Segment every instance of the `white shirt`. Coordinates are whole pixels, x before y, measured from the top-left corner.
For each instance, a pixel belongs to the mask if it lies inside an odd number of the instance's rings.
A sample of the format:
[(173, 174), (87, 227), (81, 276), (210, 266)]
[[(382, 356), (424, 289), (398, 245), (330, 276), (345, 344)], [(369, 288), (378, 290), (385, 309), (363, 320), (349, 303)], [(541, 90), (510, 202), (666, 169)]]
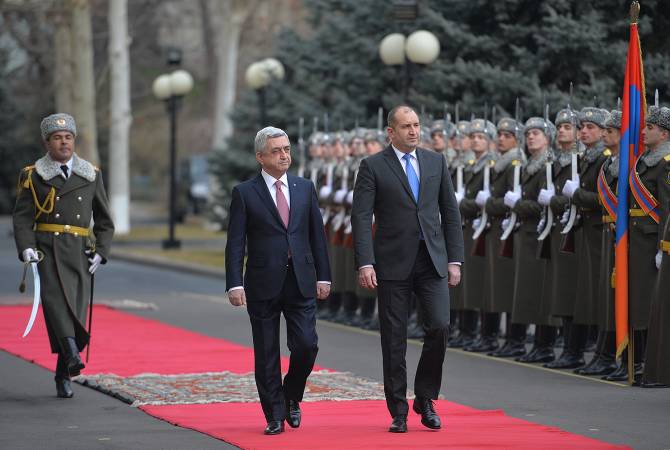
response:
[[(411, 155), (410, 161), (414, 169), (418, 179), (420, 180), (420, 173), (418, 161), (416, 154), (416, 149), (409, 153), (410, 157)], [(400, 151), (393, 146), (392, 147), (402, 166), (406, 174), (407, 172), (406, 161), (403, 157), (407, 154)]]
[[(276, 182), (281, 180), (282, 186), (282, 192), (286, 199), (287, 203), (290, 209), (290, 194), (288, 184), (288, 180), (285, 172), (278, 180), (263, 170), (261, 170), (261, 174), (267, 186), (273, 201), (275, 205), (277, 205), (276, 194), (277, 196)], [(243, 289), (243, 286), (236, 286), (229, 289), (228, 292), (239, 289)], [(318, 281), (317, 283), (331, 284), (331, 282), (325, 281)]]
[(65, 178), (66, 180), (72, 174), (73, 160), (75, 158), (70, 158), (65, 164), (58, 162), (57, 162), (59, 165), (59, 167), (65, 165), (68, 167), (68, 174), (67, 177), (61, 168), (61, 176)]
[(261, 174), (267, 186), (274, 203), (277, 205), (276, 195), (277, 191), (275, 182), (281, 181), (282, 185), (282, 192), (286, 199), (287, 203), (290, 209), (290, 194), (288, 184), (288, 180), (285, 172), (278, 180), (263, 170), (262, 169)]

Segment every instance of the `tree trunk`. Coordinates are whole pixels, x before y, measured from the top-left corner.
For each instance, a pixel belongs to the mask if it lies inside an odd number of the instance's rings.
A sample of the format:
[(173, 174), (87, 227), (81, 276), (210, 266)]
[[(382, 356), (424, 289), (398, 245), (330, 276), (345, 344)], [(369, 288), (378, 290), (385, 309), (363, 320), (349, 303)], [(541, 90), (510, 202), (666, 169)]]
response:
[(130, 77), (129, 44), (127, 17), (127, 0), (109, 0), (109, 8), (108, 23), (110, 36), (109, 41), (110, 91), (109, 164), (109, 180), (110, 204), (115, 225), (115, 234), (128, 234), (130, 230), (129, 209), (130, 196), (129, 171), (129, 133), (132, 120), (130, 97)]
[(241, 0), (215, 1), (210, 4), (210, 17), (212, 21), (211, 29), (215, 30), (215, 48), (217, 69), (216, 74), (216, 85), (214, 121), (214, 130), (212, 140), (212, 148), (222, 148), (225, 144), (226, 139), (232, 135), (233, 127), (230, 117), (235, 100), (235, 91), (237, 79), (239, 44), (242, 27), (249, 15), (257, 6), (258, 0), (247, 1)]
[(73, 70), (72, 45), (71, 16), (70, 11), (66, 9), (59, 13), (55, 14), (54, 49), (56, 63), (54, 66), (54, 84), (56, 111), (73, 114)]
[(96, 124), (95, 91), (92, 40), (92, 29), (90, 11), (90, 5), (88, 0), (69, 0), (72, 8), (72, 35), (73, 75), (73, 115), (77, 123), (78, 138), (77, 153), (85, 159), (96, 165), (100, 163), (97, 142), (97, 128)]

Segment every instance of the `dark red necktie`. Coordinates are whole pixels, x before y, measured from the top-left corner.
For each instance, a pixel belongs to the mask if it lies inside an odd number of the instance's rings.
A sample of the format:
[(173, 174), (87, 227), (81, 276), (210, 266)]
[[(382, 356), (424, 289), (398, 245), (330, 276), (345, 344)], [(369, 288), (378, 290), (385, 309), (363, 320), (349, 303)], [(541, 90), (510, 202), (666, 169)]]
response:
[(286, 228), (288, 228), (289, 218), (289, 208), (287, 200), (282, 191), (282, 183), (279, 179), (275, 182), (276, 190), (276, 198), (277, 208), (280, 216)]

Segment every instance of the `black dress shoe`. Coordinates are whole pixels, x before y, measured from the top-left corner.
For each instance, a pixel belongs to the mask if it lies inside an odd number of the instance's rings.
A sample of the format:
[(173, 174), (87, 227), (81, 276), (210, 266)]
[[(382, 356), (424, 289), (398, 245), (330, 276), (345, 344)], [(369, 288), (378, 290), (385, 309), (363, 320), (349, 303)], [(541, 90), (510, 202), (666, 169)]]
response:
[(617, 365), (615, 359), (607, 357), (594, 356), (594, 357), (590, 363), (584, 367), (575, 369), (574, 372), (581, 375), (592, 376), (598, 376), (607, 375), (612, 373), (617, 369)]
[(552, 369), (573, 369), (584, 366), (585, 362), (582, 354), (578, 354), (567, 351), (564, 351), (561, 355), (561, 357), (554, 361), (544, 364), (544, 367)]
[(525, 363), (546, 363), (551, 362), (555, 360), (555, 355), (552, 347), (537, 347), (529, 353), (516, 359), (517, 361)]
[(74, 393), (71, 387), (70, 379), (61, 377), (57, 375), (54, 379), (56, 384), (57, 397), (62, 398), (72, 398)]
[(272, 421), (268, 421), (267, 425), (264, 431), (264, 434), (269, 435), (275, 435), (284, 432), (284, 422), (279, 420), (270, 420)]
[[(617, 382), (628, 381), (628, 365), (625, 360), (615, 371), (608, 375), (602, 377), (603, 380)], [(634, 365), (635, 373), (639, 373), (642, 369), (642, 365), (638, 363)]]
[(485, 353), (494, 351), (499, 348), (499, 344), (497, 338), (493, 337), (485, 337), (480, 339), (478, 343), (469, 347), (463, 349), (466, 351), (478, 353)]
[(394, 433), (407, 433), (407, 415), (398, 415), (393, 418), (392, 423), (388, 431)]
[(286, 421), (290, 427), (295, 428), (299, 427), (301, 422), (301, 410), (298, 401), (292, 400), (287, 400), (286, 403), (287, 407), (286, 416)]
[(503, 347), (488, 354), (491, 356), (504, 358), (515, 357), (520, 357), (526, 354), (526, 348), (524, 343), (520, 342), (514, 342), (508, 341)]
[(416, 397), (413, 403), (413, 409), (416, 413), (421, 415), (421, 423), (425, 426), (431, 429), (441, 429), (441, 422), (439, 417), (435, 411), (432, 399), (429, 399), (421, 397)]
[(79, 349), (74, 338), (70, 337), (66, 337), (64, 340), (64, 345), (65, 349), (64, 360), (65, 365), (70, 376), (78, 376), (80, 372), (85, 366), (80, 357)]

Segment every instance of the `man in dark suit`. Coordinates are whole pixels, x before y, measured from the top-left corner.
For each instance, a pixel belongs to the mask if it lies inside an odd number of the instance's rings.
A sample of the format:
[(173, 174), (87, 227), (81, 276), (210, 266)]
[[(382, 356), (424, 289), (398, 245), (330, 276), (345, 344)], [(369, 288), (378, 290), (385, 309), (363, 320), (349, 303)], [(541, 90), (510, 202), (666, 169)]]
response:
[[(390, 432), (406, 432), (408, 407), (406, 396), (407, 382), (405, 357), (408, 310), (412, 293), (416, 294), (423, 312), (423, 325), (426, 333), (421, 357), (417, 368), (414, 389), (416, 396), (413, 406), (414, 411), (422, 416), (422, 424), (432, 429), (440, 429), (441, 423), (432, 403), (439, 395), (449, 324), (449, 287), (459, 284), (461, 275), (460, 266), (464, 258), (461, 218), (452, 183), (445, 160), (440, 154), (418, 148), (420, 129), (418, 114), (409, 106), (398, 106), (389, 111), (387, 132), (392, 143), (385, 150), (361, 162), (354, 192), (352, 219), (359, 282), (364, 288), (378, 288), (385, 394), (388, 408), (393, 418)], [(376, 227), (374, 239), (372, 232), (373, 213)]]
[[(307, 378), (312, 370), (318, 350), (315, 323), (316, 298), (326, 299), (330, 291), (330, 270), (323, 224), (314, 187), (310, 180), (287, 175), (291, 162), (289, 139), (284, 131), (273, 127), (267, 127), (259, 131), (255, 139), (256, 158), (262, 169), (258, 176), (233, 188), (226, 251), (226, 280), (230, 302), (235, 306), (247, 306), (252, 328), (255, 358), (255, 377), (261, 403), (267, 422), (265, 434), (278, 434), (284, 431), (284, 419), (293, 428), (300, 426), (301, 414), (299, 403), (302, 399)], [(287, 328), (287, 344), (291, 353), (289, 368), (282, 385), (279, 342), (279, 321), (281, 312), (285, 317)], [(247, 252), (246, 273), (242, 271), (246, 245)]]

